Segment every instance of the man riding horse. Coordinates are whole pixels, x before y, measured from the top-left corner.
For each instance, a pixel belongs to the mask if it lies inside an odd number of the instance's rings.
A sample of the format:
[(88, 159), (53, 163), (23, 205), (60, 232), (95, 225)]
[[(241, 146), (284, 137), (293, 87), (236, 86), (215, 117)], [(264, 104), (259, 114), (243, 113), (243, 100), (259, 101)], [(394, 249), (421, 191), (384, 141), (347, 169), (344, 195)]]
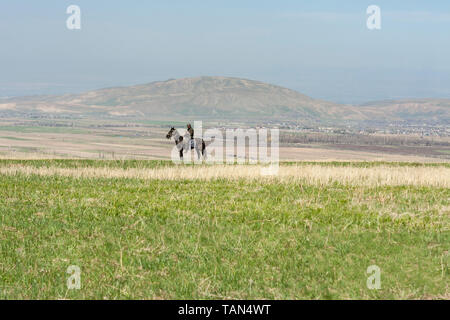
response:
[(191, 149), (194, 149), (194, 129), (192, 127), (190, 123), (188, 123), (187, 126), (187, 130), (190, 135), (190, 145)]
[(205, 141), (201, 138), (194, 138), (194, 131), (191, 125), (189, 123), (187, 126), (187, 132), (185, 136), (181, 136), (179, 132), (173, 127), (171, 128), (166, 136), (167, 140), (173, 138), (179, 153), (180, 160), (183, 160), (183, 153), (193, 149), (195, 149), (199, 160), (202, 154), (205, 161), (207, 156), (206, 150), (206, 146)]

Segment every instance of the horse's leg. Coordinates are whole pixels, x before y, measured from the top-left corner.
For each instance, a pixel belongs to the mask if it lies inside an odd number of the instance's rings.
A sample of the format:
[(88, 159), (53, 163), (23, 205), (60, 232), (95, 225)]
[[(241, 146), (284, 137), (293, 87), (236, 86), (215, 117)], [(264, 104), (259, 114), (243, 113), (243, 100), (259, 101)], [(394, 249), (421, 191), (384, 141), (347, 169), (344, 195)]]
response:
[(196, 149), (195, 147), (197, 154), (198, 160), (200, 160), (201, 156), (200, 151), (198, 146), (196, 144)]
[(180, 149), (179, 152), (181, 162), (183, 159), (183, 149)]
[(204, 140), (202, 140), (202, 151), (203, 159), (206, 160), (206, 148)]

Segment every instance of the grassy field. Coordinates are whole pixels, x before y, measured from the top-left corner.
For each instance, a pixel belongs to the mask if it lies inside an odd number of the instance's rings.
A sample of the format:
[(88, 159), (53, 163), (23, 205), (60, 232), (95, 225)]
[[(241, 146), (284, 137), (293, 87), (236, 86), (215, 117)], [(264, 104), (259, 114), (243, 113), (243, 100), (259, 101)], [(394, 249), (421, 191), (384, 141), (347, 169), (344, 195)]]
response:
[[(0, 299), (105, 299), (216, 299), (312, 299), (411, 299), (415, 298), (450, 299), (449, 281), (450, 213), (450, 164), (385, 163), (371, 162), (283, 163), (278, 177), (266, 178), (258, 176), (258, 166), (177, 166), (165, 161), (19, 160), (0, 160)], [(75, 264), (81, 268), (81, 290), (68, 290), (66, 268)], [(381, 290), (367, 289), (367, 267), (377, 265), (381, 271)]]

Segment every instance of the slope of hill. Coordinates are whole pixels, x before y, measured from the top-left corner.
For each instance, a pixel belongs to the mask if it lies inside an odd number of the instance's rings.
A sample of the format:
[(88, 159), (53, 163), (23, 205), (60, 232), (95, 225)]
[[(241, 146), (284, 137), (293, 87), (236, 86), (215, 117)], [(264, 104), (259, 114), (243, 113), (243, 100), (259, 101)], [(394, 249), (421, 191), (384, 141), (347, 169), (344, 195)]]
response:
[(322, 122), (367, 121), (377, 120), (382, 121), (412, 120), (450, 121), (450, 100), (438, 99), (373, 102), (359, 106), (341, 105), (336, 103), (314, 99), (293, 90), (252, 80), (223, 77), (198, 77), (192, 78), (176, 79), (133, 86), (101, 89), (78, 94), (69, 94), (58, 96), (33, 96), (0, 100), (0, 116), (64, 117), (102, 118), (121, 117), (138, 117), (144, 119), (193, 119), (197, 120), (216, 119), (245, 120), (292, 120)]
[(33, 114), (78, 115), (103, 117), (108, 116), (137, 116), (147, 118), (161, 119), (181, 117), (200, 119), (290, 119), (295, 118), (311, 120), (346, 119), (361, 119), (365, 116), (356, 108), (325, 101), (316, 100), (292, 90), (273, 85), (246, 79), (219, 77), (199, 77), (164, 81), (127, 87), (106, 88), (79, 94), (70, 94), (59, 96), (41, 96), (7, 99), (0, 103), (0, 112), (11, 112)]
[(371, 102), (361, 105), (361, 110), (364, 114), (369, 115), (374, 119), (387, 121), (398, 120), (427, 121), (449, 123), (450, 121), (450, 99), (406, 99), (402, 100), (391, 100)]

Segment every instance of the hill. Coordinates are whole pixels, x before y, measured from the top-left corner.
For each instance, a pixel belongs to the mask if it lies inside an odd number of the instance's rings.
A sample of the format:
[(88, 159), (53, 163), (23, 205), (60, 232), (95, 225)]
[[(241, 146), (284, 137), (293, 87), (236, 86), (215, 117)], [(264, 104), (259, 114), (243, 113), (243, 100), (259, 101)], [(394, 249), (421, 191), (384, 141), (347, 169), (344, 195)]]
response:
[(344, 105), (312, 98), (293, 90), (274, 85), (252, 80), (226, 77), (199, 77), (193, 78), (176, 79), (126, 87), (117, 87), (90, 91), (79, 94), (69, 94), (58, 96), (35, 96), (0, 100), (0, 116), (57, 117), (92, 118), (138, 118), (147, 119), (189, 119), (193, 120), (222, 119), (251, 121), (264, 120), (290, 120), (322, 122), (364, 121), (431, 120), (448, 121), (450, 117), (450, 100), (440, 99), (374, 102), (359, 106)]
[(450, 99), (405, 99), (403, 100), (388, 100), (371, 102), (361, 105), (361, 111), (372, 119), (376, 119), (380, 121), (406, 120), (415, 121), (436, 122), (440, 122), (448, 124), (450, 121)]

